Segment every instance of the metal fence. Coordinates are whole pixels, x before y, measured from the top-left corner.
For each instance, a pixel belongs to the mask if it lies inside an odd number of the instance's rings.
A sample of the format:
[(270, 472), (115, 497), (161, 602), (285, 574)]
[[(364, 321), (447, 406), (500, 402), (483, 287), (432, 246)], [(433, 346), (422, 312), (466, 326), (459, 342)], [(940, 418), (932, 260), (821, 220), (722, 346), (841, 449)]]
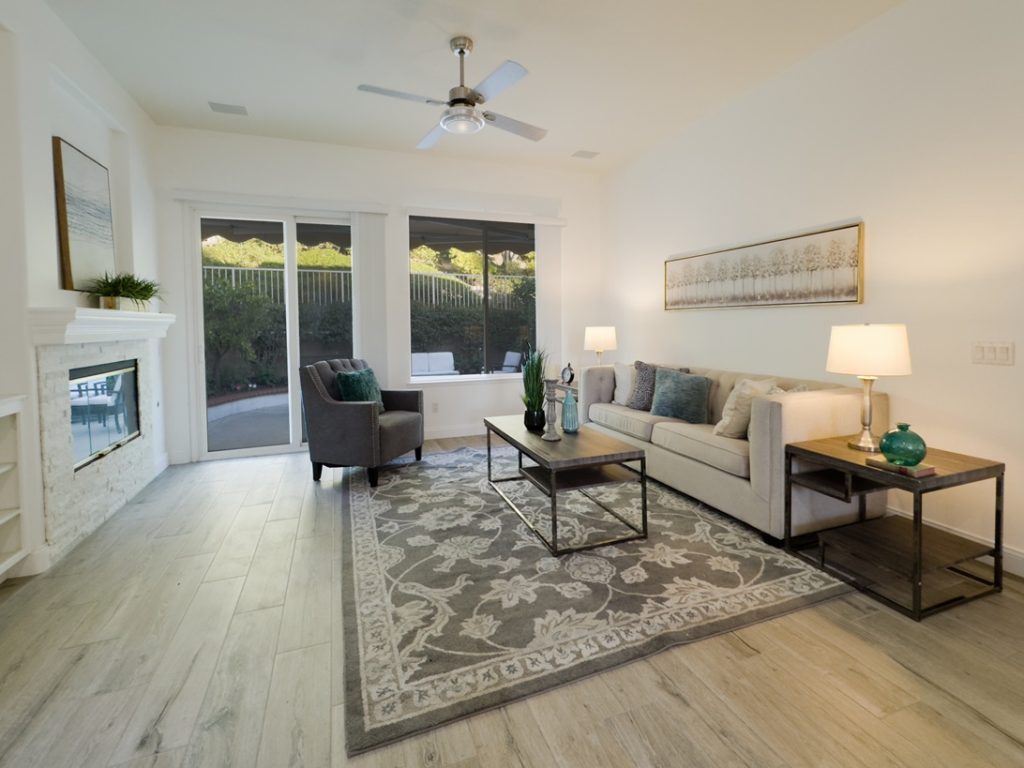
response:
[[(352, 302), (352, 272), (347, 270), (301, 269), (298, 272), (298, 291), (300, 304), (316, 304), (321, 305)], [(285, 294), (283, 268), (255, 268), (203, 266), (203, 281), (205, 286), (218, 281), (230, 283), (233, 287), (245, 284), (255, 285), (258, 294), (268, 297), (274, 302), (283, 303)]]
[[(435, 306), (471, 306), (483, 304), (483, 275), (440, 273), (415, 273), (410, 275), (411, 300)], [(298, 269), (299, 304), (316, 304), (321, 305), (352, 302), (352, 272), (347, 270)], [(278, 303), (284, 303), (284, 268), (258, 268), (203, 266), (204, 287), (218, 281), (235, 285), (254, 284), (258, 293)], [(490, 275), (490, 306), (501, 309), (511, 309), (516, 303), (515, 286), (524, 282), (534, 288), (534, 276)]]
[[(483, 305), (483, 275), (477, 274), (428, 273), (412, 273), (410, 277), (411, 300), (433, 305), (456, 306), (468, 306)], [(489, 275), (490, 303), (491, 308), (509, 309), (515, 306), (517, 299), (514, 289), (518, 284), (526, 283), (533, 289), (535, 278), (532, 276)]]

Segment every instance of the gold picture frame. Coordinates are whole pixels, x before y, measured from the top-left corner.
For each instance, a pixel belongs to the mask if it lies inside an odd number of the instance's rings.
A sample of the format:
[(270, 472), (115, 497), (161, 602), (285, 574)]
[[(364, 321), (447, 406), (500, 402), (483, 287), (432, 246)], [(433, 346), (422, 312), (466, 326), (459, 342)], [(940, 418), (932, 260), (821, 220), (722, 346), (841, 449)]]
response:
[(61, 263), (62, 287), (67, 290), (86, 290), (91, 280), (116, 271), (109, 174), (107, 168), (59, 137), (53, 136), (52, 141), (58, 237)]
[(815, 230), (745, 245), (674, 256), (664, 262), (664, 305), (666, 310), (851, 303), (863, 303), (864, 237), (864, 222)]

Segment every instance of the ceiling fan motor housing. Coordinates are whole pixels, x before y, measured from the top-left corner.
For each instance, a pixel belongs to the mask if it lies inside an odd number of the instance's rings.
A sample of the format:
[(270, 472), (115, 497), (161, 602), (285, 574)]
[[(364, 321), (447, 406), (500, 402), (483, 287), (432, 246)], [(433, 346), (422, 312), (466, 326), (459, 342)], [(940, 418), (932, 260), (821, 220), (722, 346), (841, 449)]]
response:
[(449, 106), (462, 105), (474, 106), (483, 101), (482, 97), (475, 91), (471, 88), (461, 85), (452, 88), (449, 92)]

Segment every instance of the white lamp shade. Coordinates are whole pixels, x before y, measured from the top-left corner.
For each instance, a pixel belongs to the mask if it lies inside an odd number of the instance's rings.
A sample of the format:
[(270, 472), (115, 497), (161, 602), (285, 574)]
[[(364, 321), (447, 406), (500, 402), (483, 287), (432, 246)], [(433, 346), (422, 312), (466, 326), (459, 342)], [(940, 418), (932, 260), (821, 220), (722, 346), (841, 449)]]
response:
[(858, 324), (832, 326), (826, 368), (828, 372), (861, 376), (895, 376), (912, 374), (907, 331), (905, 324)]
[(584, 351), (609, 351), (617, 349), (616, 332), (615, 327), (611, 326), (589, 326), (585, 328)]

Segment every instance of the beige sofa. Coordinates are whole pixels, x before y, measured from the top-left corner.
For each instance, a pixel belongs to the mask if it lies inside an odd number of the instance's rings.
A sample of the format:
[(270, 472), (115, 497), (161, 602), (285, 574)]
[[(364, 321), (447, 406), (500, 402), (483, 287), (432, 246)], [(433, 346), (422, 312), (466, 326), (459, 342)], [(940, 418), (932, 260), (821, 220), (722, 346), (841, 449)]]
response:
[[(693, 424), (612, 403), (615, 384), (614, 366), (605, 365), (582, 370), (579, 397), (582, 428), (599, 431), (645, 449), (649, 476), (736, 518), (773, 537), (782, 538), (784, 529), (785, 473), (784, 448), (787, 443), (861, 432), (861, 390), (818, 381), (690, 367), (690, 372), (711, 379), (708, 424)], [(754, 398), (747, 440), (714, 436), (713, 432), (735, 383), (741, 379), (775, 379), (781, 389), (807, 389)], [(793, 533), (800, 534), (856, 520), (857, 502), (846, 503), (800, 488), (793, 488)], [(888, 424), (888, 398), (877, 392), (873, 400), (873, 421), (875, 429)], [(882, 514), (885, 502), (884, 493), (868, 496), (868, 515)]]

